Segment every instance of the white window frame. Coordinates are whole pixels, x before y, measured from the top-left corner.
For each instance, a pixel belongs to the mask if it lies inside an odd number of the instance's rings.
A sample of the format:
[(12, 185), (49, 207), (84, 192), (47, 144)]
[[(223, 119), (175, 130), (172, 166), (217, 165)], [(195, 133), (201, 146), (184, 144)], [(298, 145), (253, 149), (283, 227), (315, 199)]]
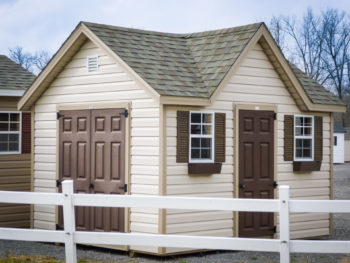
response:
[(19, 114), (19, 131), (0, 131), (0, 134), (18, 134), (19, 136), (19, 144), (18, 151), (12, 151), (4, 152), (0, 152), (0, 155), (20, 154), (21, 154), (22, 148), (21, 150), (22, 142), (21, 144), (22, 138), (22, 112), (20, 111), (0, 111), (0, 113), (14, 113)]
[[(313, 161), (314, 159), (314, 131), (315, 127), (314, 122), (314, 116), (312, 115), (294, 115), (294, 123), (293, 127), (294, 127), (293, 133), (294, 137), (294, 160), (297, 161)], [(301, 158), (296, 157), (296, 140), (298, 139), (311, 139), (311, 158)], [(298, 117), (304, 117), (311, 118), (312, 123), (311, 124), (311, 135), (306, 135), (308, 136), (302, 135), (297, 136), (295, 133), (296, 127), (296, 118)]]
[[(211, 111), (190, 111), (189, 114), (189, 162), (192, 163), (214, 163), (214, 159), (215, 134), (215, 127), (214, 129), (215, 121), (215, 112)], [(191, 126), (192, 122), (191, 121), (191, 117), (192, 113), (209, 114), (213, 115), (212, 116), (211, 127), (211, 135), (193, 134), (191, 134)], [(191, 156), (192, 148), (191, 144), (192, 138), (211, 138), (211, 159), (192, 159)]]

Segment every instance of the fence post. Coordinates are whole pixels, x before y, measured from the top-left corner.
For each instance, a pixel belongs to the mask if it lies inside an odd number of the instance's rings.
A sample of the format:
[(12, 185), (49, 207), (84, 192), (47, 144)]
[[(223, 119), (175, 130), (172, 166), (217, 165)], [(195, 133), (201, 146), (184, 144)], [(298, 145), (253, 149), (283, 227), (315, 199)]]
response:
[(65, 258), (67, 263), (76, 263), (77, 261), (76, 245), (74, 240), (75, 224), (75, 213), (72, 196), (73, 194), (73, 180), (66, 180), (62, 182), (62, 191), (64, 196), (63, 211), (64, 226), (65, 238)]
[(279, 213), (279, 220), (280, 250), (280, 262), (285, 263), (289, 263), (290, 261), (290, 235), (289, 214), (289, 186), (283, 185), (278, 187), (279, 191), (280, 208)]

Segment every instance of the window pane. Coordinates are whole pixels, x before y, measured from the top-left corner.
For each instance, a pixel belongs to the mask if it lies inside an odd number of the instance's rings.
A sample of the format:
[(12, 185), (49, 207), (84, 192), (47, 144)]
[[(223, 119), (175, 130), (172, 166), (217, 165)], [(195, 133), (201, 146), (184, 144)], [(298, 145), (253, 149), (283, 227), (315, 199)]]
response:
[(307, 128), (303, 128), (304, 132), (304, 135), (309, 136), (313, 135), (312, 134), (311, 135), (312, 131), (311, 127), (305, 127)]
[(308, 148), (304, 148), (303, 151), (303, 157), (306, 158), (311, 158), (311, 149)]
[(191, 113), (191, 123), (201, 123), (201, 114), (199, 113)]
[(296, 157), (298, 158), (302, 158), (302, 149), (300, 148), (298, 149), (296, 149)]
[(312, 118), (308, 117), (305, 117), (304, 120), (304, 126), (312, 126)]
[(7, 134), (0, 134), (0, 142), (8, 142), (9, 138), (9, 135)]
[(9, 143), (9, 151), (18, 151), (19, 149), (18, 148), (19, 144), (17, 143)]
[(203, 114), (202, 117), (202, 123), (206, 123), (211, 124), (212, 122), (212, 114)]
[(198, 149), (192, 149), (191, 152), (191, 158), (194, 159), (199, 159), (200, 157), (200, 150)]
[(0, 122), (8, 122), (9, 118), (9, 114), (7, 113), (0, 113)]
[(209, 149), (202, 149), (201, 152), (201, 159), (211, 159), (211, 150)]
[(302, 141), (304, 140), (300, 139), (296, 139), (296, 147), (298, 148), (302, 147)]
[(9, 141), (12, 142), (18, 142), (19, 140), (19, 135), (17, 134), (10, 134), (9, 137)]
[(211, 138), (201, 138), (201, 147), (204, 148), (202, 147), (206, 148), (211, 147)]
[(191, 125), (191, 134), (201, 134), (201, 126), (199, 125)]
[(0, 141), (0, 152), (7, 152), (8, 150), (8, 143), (1, 143)]
[(296, 127), (295, 130), (295, 134), (296, 136), (300, 136), (303, 135), (302, 132), (302, 128), (298, 127)]
[(208, 135), (211, 134), (212, 125), (202, 125), (202, 134)]
[(10, 131), (19, 131), (20, 127), (20, 124), (18, 123), (10, 123)]
[(192, 138), (191, 141), (191, 146), (195, 148), (199, 148), (200, 146), (200, 138)]
[(303, 118), (299, 117), (295, 117), (295, 125), (297, 126), (301, 126), (301, 119)]
[(0, 131), (8, 131), (9, 130), (8, 127), (8, 123), (0, 123)]
[(311, 148), (312, 144), (312, 143), (311, 139), (302, 139), (303, 141), (303, 147), (306, 148)]
[(10, 116), (10, 121), (13, 122), (19, 122), (20, 121), (19, 118), (19, 114), (17, 113), (11, 113)]

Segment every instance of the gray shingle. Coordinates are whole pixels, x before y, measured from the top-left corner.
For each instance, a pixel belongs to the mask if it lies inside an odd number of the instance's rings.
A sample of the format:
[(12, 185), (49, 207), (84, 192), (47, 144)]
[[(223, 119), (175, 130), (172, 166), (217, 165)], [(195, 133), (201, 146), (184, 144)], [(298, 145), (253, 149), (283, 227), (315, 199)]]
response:
[(0, 55), (0, 89), (13, 90), (24, 90), (28, 89), (35, 78), (35, 76), (31, 73), (4, 55)]

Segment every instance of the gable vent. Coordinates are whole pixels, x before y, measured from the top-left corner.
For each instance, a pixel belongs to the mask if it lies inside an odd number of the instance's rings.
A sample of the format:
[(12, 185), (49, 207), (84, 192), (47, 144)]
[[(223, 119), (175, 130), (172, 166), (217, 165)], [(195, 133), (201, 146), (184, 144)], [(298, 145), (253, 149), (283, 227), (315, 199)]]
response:
[(98, 70), (98, 56), (88, 56), (87, 59), (87, 64), (88, 72), (97, 72)]

